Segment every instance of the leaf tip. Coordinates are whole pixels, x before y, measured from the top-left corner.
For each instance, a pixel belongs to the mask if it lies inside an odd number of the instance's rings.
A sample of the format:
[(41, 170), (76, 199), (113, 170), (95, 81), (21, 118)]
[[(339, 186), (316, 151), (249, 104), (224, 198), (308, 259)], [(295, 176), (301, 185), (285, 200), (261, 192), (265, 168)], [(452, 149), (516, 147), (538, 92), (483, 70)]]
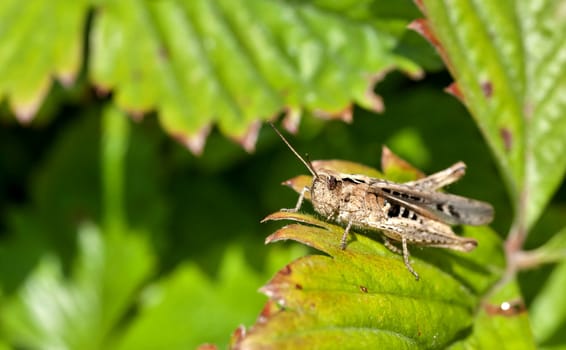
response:
[[(285, 241), (289, 239), (290, 239), (286, 233), (288, 226), (284, 226), (272, 234), (267, 237), (266, 238), (264, 242), (265, 245), (281, 241)], [(262, 223), (269, 220), (279, 220), (284, 219), (273, 214), (263, 219)]]
[(74, 72), (64, 72), (57, 75), (57, 79), (65, 88), (69, 88), (75, 83), (76, 77), (76, 73)]
[(450, 94), (455, 97), (459, 100), (463, 102), (464, 101), (464, 97), (461, 90), (460, 90), (459, 86), (456, 82), (452, 82), (451, 84), (444, 89), (444, 91)]
[(192, 136), (188, 136), (179, 134), (172, 136), (184, 145), (195, 155), (201, 155), (204, 149), (205, 142), (210, 132), (211, 128), (210, 124), (200, 129), (197, 133)]
[(15, 108), (15, 114), (16, 118), (20, 124), (25, 125), (29, 125), (33, 119), (37, 111), (37, 106), (31, 106), (27, 105), (29, 106), (19, 106)]
[(333, 111), (317, 110), (313, 113), (318, 117), (322, 119), (338, 119), (343, 121), (346, 123), (351, 123), (353, 120), (353, 108), (351, 103), (350, 103), (342, 109), (337, 111)]
[(128, 115), (136, 122), (138, 122), (142, 121), (145, 114), (146, 113), (142, 110), (138, 109), (128, 109)]
[(12, 102), (12, 108), (19, 123), (23, 125), (29, 125), (34, 118), (37, 113), (46, 94), (49, 88), (41, 88), (33, 97), (26, 101), (16, 102)]
[[(277, 236), (277, 232), (272, 234), (267, 237), (266, 238), (264, 242), (265, 245), (279, 241), (279, 237)], [(261, 223), (265, 222), (265, 219), (261, 221)]]
[(286, 130), (292, 134), (296, 134), (298, 130), (299, 125), (301, 118), (301, 108), (288, 107), (287, 106), (285, 115), (283, 119), (283, 125)]
[(373, 112), (378, 113), (383, 113), (385, 109), (384, 103), (382, 98), (378, 94), (374, 93), (373, 89), (368, 89), (366, 92), (365, 97), (369, 104), (368, 106)]
[(233, 332), (231, 336), (230, 343), (230, 349), (239, 349), (241, 348), (241, 344), (246, 336), (247, 331), (246, 330), (245, 326), (241, 325), (239, 325)]
[(236, 139), (237, 142), (243, 147), (246, 152), (251, 153), (255, 151), (256, 143), (262, 123), (260, 120), (256, 120), (251, 123), (246, 131), (242, 137)]
[(381, 168), (384, 174), (388, 175), (397, 170), (400, 170), (404, 172), (410, 173), (413, 177), (417, 179), (425, 177), (425, 174), (397, 155), (384, 145), (382, 148), (381, 164)]

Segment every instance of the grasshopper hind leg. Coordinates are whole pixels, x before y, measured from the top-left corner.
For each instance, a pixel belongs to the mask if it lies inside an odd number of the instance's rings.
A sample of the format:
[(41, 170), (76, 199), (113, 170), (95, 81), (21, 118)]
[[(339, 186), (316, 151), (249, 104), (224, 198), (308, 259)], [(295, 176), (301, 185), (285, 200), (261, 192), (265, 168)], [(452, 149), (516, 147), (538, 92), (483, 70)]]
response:
[(393, 244), (388, 238), (384, 237), (383, 238), (384, 244), (386, 248), (395, 253), (401, 255), (403, 254), (403, 251)]
[(414, 275), (416, 280), (418, 281), (420, 277), (419, 276), (417, 272), (415, 271), (410, 263), (409, 258), (410, 256), (407, 245), (407, 241), (405, 237), (402, 237), (402, 249), (400, 249), (391, 242), (388, 238), (384, 237), (384, 245), (390, 250), (395, 253), (403, 256), (403, 259), (406, 266), (409, 271), (410, 272)]
[(419, 276), (417, 272), (413, 269), (409, 261), (409, 257), (410, 255), (407, 246), (407, 241), (405, 237), (402, 237), (403, 256), (404, 262), (408, 270), (414, 275), (416, 280), (418, 281), (419, 280)]

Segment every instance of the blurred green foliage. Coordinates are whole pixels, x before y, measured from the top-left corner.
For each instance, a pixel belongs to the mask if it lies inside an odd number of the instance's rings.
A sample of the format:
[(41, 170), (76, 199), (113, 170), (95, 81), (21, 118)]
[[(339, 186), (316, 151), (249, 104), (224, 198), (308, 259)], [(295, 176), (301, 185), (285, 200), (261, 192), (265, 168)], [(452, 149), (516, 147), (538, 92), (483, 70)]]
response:
[[(296, 194), (278, 184), (306, 170), (269, 128), (260, 129), (255, 144), (254, 125), (288, 107), (288, 112), (302, 112), (298, 133), (290, 139), (296, 149), (314, 159), (345, 159), (378, 167), (382, 144), (428, 174), (462, 160), (468, 165), (467, 176), (448, 191), (490, 202), (497, 209), (492, 228), (504, 240), (517, 222), (517, 201), (521, 184), (525, 184), (524, 196), (543, 186), (534, 204), (527, 204), (526, 228), (542, 213), (525, 242), (538, 262), (550, 263), (541, 268), (519, 273), (516, 280), (488, 299), (494, 304), (522, 296), (531, 318), (494, 318), (482, 309), (474, 316), (477, 326), (464, 344), (455, 339), (454, 347), (481, 347), (489, 336), (513, 338), (518, 330), (530, 338), (529, 326), (538, 344), (550, 349), (566, 348), (566, 306), (561, 293), (564, 279), (566, 190), (562, 182), (564, 118), (530, 124), (524, 116), (512, 115), (512, 129), (537, 163), (506, 154), (497, 129), (486, 124), (501, 120), (496, 107), (483, 114), (469, 105), (473, 119), (458, 100), (441, 91), (453, 80), (429, 45), (405, 26), (420, 14), (411, 2), (352, 1), (264, 2), (304, 20), (309, 30), (289, 36), (284, 27), (277, 27), (279, 12), (265, 18), (256, 14), (263, 2), (250, 1), (239, 9), (227, 1), (218, 2), (218, 8), (204, 7), (202, 13), (227, 16), (228, 27), (241, 36), (273, 31), (279, 34), (277, 45), (248, 48), (266, 68), (275, 90), (252, 84), (254, 70), (236, 65), (243, 58), (209, 51), (196, 61), (184, 61), (173, 51), (156, 50), (160, 54), (150, 59), (142, 54), (147, 45), (175, 45), (188, 37), (192, 44), (200, 42), (186, 33), (174, 35), (176, 26), (184, 23), (170, 1), (109, 4), (104, 1), (81, 1), (69, 7), (64, 0), (46, 3), (5, 1), (0, 6), (0, 210), (0, 348), (131, 349), (185, 349), (205, 343), (228, 344), (231, 334), (240, 324), (251, 326), (268, 298), (257, 292), (277, 271), (309, 250), (295, 243), (264, 247), (264, 239), (281, 225), (274, 223), (259, 224), (267, 214), (295, 204)], [(183, 110), (198, 104), (200, 95), (216, 97), (217, 89), (204, 90), (203, 85), (183, 85), (185, 95), (172, 83), (174, 74), (212, 62), (229, 77), (229, 93), (203, 102), (203, 114)], [(372, 75), (385, 76), (374, 89), (384, 102), (385, 112), (377, 114), (365, 89), (374, 82)], [(336, 108), (354, 100), (352, 124), (337, 120), (323, 120), (315, 116), (344, 117)], [(535, 83), (524, 94), (552, 112), (565, 109), (538, 96)], [(269, 52), (298, 70), (311, 68), (317, 71), (312, 76), (284, 75), (282, 65)], [(185, 146), (200, 135), (207, 141), (201, 156), (195, 157)], [(564, 91), (563, 69), (551, 74), (542, 68), (539, 76), (556, 78), (555, 91)], [(156, 26), (136, 40), (136, 22), (129, 15)], [(196, 39), (224, 39), (218, 27), (211, 34), (202, 29)], [(474, 68), (451, 69), (457, 78), (474, 76)], [(564, 63), (557, 58), (548, 65), (538, 55), (534, 61), (549, 70)], [(292, 56), (298, 39), (312, 56)], [(520, 181), (533, 164), (542, 164), (543, 170)], [(434, 262), (443, 256), (435, 250), (419, 253)], [(249, 135), (256, 150), (249, 154), (241, 148)], [(543, 46), (541, 52), (558, 55), (566, 49), (558, 43), (553, 51)], [(250, 14), (261, 20), (259, 27), (243, 24)], [(267, 105), (251, 105), (249, 98), (257, 102), (266, 96), (273, 98)], [(404, 74), (418, 75), (424, 69), (427, 77), (417, 82)], [(238, 108), (222, 113), (233, 96)], [(440, 19), (436, 23), (450, 33), (457, 31)], [(117, 105), (137, 116), (145, 113), (143, 120), (128, 117)], [(28, 121), (38, 108), (34, 121), (24, 127), (14, 120)], [(347, 29), (352, 38), (341, 42), (339, 34)], [(187, 7), (207, 5), (205, 1), (184, 2)], [(549, 121), (554, 123), (547, 139), (543, 127)], [(533, 141), (528, 135), (535, 126), (540, 133)], [(129, 33), (130, 42), (119, 42), (120, 34)], [(380, 40), (379, 50), (372, 50), (371, 40)], [(549, 0), (544, 3), (551, 11), (557, 3)], [(558, 93), (547, 98), (554, 103), (560, 100)], [(221, 77), (205, 83), (222, 85)], [(208, 135), (203, 129), (218, 122)], [(63, 20), (59, 28), (53, 23), (55, 17)], [(174, 63), (161, 65), (169, 56)], [(539, 13), (536, 8), (520, 13)], [(63, 85), (50, 80), (55, 75)], [(120, 66), (111, 58), (120, 57)]]

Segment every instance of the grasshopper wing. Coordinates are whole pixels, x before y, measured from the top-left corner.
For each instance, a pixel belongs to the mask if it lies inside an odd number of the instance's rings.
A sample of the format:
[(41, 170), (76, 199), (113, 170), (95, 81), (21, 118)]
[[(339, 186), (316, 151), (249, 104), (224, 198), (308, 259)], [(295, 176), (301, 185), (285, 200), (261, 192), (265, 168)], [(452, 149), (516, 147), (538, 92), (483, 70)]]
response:
[(377, 181), (372, 184), (372, 188), (377, 191), (385, 198), (392, 202), (412, 210), (422, 215), (448, 224), (455, 225), (461, 224), (468, 225), (482, 225), (490, 223), (492, 221), (494, 213), (493, 207), (489, 204), (484, 202), (456, 195), (433, 191), (429, 191), (384, 181)]

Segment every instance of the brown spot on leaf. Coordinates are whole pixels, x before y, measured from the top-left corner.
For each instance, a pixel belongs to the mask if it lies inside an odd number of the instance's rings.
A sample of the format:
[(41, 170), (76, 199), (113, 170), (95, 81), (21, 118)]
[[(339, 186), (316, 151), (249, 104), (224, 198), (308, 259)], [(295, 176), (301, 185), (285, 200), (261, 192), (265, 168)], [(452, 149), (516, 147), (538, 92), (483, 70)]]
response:
[(485, 97), (487, 98), (491, 98), (493, 93), (493, 85), (490, 81), (486, 81), (481, 84), (482, 91)]
[(513, 142), (513, 136), (511, 132), (508, 128), (504, 127), (500, 129), (500, 135), (503, 141), (505, 150), (506, 152), (510, 152)]
[(166, 46), (160, 46), (158, 49), (158, 54), (159, 58), (165, 61), (169, 60), (170, 56), (169, 51)]
[(303, 286), (302, 285), (297, 283), (296, 285), (295, 283), (295, 288), (299, 290), (302, 290), (303, 288)]
[(197, 347), (197, 350), (216, 350), (219, 348), (214, 344), (202, 344)]
[(515, 299), (517, 300), (505, 301), (498, 305), (490, 304), (485, 304), (484, 309), (488, 315), (495, 316), (502, 316), (511, 317), (516, 316), (526, 311), (525, 303), (520, 299)]
[(528, 101), (524, 104), (523, 108), (523, 112), (525, 115), (527, 120), (529, 120), (532, 118), (533, 112), (534, 111), (533, 104), (529, 101)]
[(368, 291), (367, 287), (360, 285), (359, 287), (362, 292), (364, 293), (368, 293)]
[(292, 269), (291, 269), (290, 265), (286, 265), (283, 269), (280, 270), (280, 274), (285, 275), (290, 275), (292, 273)]

